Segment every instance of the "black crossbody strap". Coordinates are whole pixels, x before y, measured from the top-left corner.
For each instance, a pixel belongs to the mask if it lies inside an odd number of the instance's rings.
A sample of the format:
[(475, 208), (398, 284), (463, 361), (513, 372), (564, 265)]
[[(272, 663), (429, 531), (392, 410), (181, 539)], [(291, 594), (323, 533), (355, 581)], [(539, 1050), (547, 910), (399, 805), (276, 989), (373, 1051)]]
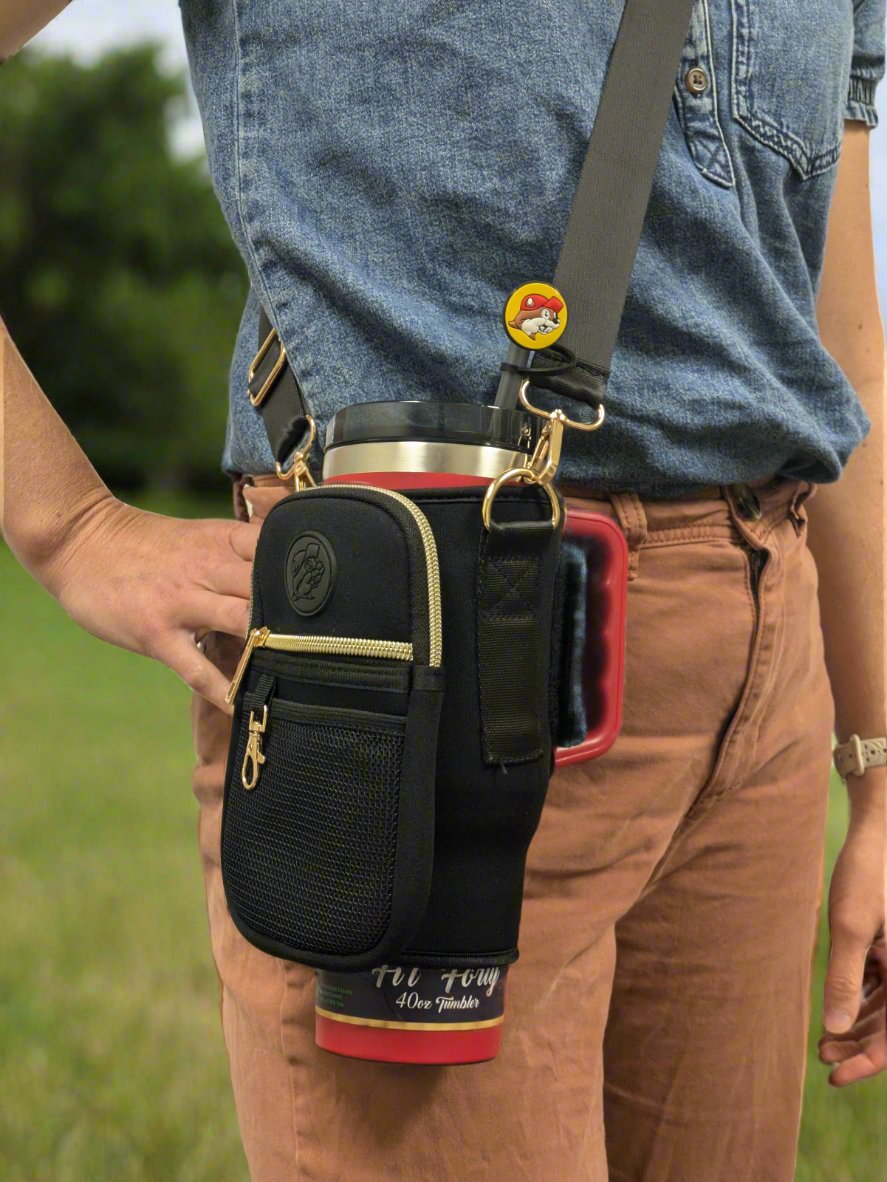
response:
[(251, 401), (261, 413), (273, 455), (278, 465), (285, 466), (288, 458), (303, 443), (309, 428), (307, 402), (292, 368), (288, 363), (284, 347), (262, 307), (259, 322), (259, 349), (249, 373), (248, 392)]
[(566, 300), (569, 321), (559, 341), (586, 367), (607, 379), (662, 142), (677, 70), (690, 21), (693, 0), (626, 0), (553, 281)]
[[(604, 392), (663, 137), (676, 72), (690, 20), (693, 0), (626, 0), (553, 281), (568, 303), (568, 321), (558, 346), (539, 352), (532, 385), (590, 404), (599, 403)], [(281, 465), (304, 440), (308, 423), (306, 400), (264, 309), (260, 318), (259, 351), (250, 372), (249, 395), (262, 415), (275, 459)], [(566, 353), (576, 364), (562, 365)], [(546, 377), (546, 365), (556, 371)]]

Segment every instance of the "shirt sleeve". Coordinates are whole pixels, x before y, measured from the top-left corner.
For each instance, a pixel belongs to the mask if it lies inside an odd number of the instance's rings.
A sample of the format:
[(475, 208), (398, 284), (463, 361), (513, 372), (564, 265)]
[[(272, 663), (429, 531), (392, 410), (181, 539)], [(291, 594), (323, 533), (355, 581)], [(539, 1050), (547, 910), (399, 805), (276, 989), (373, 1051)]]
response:
[(845, 110), (845, 119), (861, 121), (871, 127), (877, 126), (878, 119), (875, 103), (876, 86), (885, 73), (885, 0), (854, 0), (854, 42), (847, 104)]

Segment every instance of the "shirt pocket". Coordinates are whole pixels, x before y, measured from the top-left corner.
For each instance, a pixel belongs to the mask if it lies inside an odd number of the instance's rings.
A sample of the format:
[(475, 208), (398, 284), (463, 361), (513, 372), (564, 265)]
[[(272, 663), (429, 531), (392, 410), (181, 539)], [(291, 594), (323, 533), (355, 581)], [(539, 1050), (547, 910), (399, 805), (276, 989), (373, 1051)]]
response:
[(731, 0), (733, 25), (732, 80), (732, 113), (737, 122), (752, 136), (786, 158), (800, 177), (808, 179), (829, 169), (839, 157), (843, 131), (843, 114), (847, 97), (853, 40), (853, 0)]

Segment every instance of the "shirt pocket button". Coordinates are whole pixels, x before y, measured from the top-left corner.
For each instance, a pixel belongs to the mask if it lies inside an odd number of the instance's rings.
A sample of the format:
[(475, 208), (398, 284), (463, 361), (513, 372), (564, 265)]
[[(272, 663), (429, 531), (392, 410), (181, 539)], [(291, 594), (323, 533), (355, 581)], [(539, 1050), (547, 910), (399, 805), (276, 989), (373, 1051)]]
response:
[(684, 77), (684, 84), (687, 91), (694, 96), (698, 96), (704, 93), (708, 89), (709, 83), (708, 73), (700, 66), (694, 66), (687, 71)]

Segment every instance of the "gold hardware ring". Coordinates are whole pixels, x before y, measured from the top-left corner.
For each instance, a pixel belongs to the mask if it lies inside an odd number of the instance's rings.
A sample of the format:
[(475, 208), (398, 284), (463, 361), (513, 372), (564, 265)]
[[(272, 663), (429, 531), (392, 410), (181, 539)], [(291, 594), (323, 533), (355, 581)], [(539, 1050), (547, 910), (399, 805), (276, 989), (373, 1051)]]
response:
[(540, 479), (530, 468), (523, 467), (509, 469), (497, 476), (487, 488), (482, 505), (482, 517), (484, 525), (487, 530), (491, 529), (493, 503), (501, 487), (510, 481), (514, 480), (537, 485), (544, 489), (549, 499), (552, 511), (550, 524), (553, 530), (558, 528), (561, 522), (562, 508), (559, 496), (551, 483)]
[[(597, 416), (595, 420), (589, 423), (571, 419), (564, 416), (564, 426), (587, 432), (592, 432), (598, 430), (604, 422), (605, 414), (603, 403), (597, 407)], [(527, 399), (527, 391), (531, 383), (531, 379), (523, 379), (519, 391), (519, 400), (526, 409), (539, 417), (550, 419), (550, 413), (535, 406)]]
[[(287, 361), (286, 351), (282, 341), (273, 327), (253, 359), (248, 371), (248, 395), (251, 405), (256, 408), (261, 406), (271, 390)], [(249, 391), (249, 387), (254, 380), (257, 372), (272, 346), (276, 338), (279, 346), (279, 354), (270, 372), (259, 390), (254, 394)]]

